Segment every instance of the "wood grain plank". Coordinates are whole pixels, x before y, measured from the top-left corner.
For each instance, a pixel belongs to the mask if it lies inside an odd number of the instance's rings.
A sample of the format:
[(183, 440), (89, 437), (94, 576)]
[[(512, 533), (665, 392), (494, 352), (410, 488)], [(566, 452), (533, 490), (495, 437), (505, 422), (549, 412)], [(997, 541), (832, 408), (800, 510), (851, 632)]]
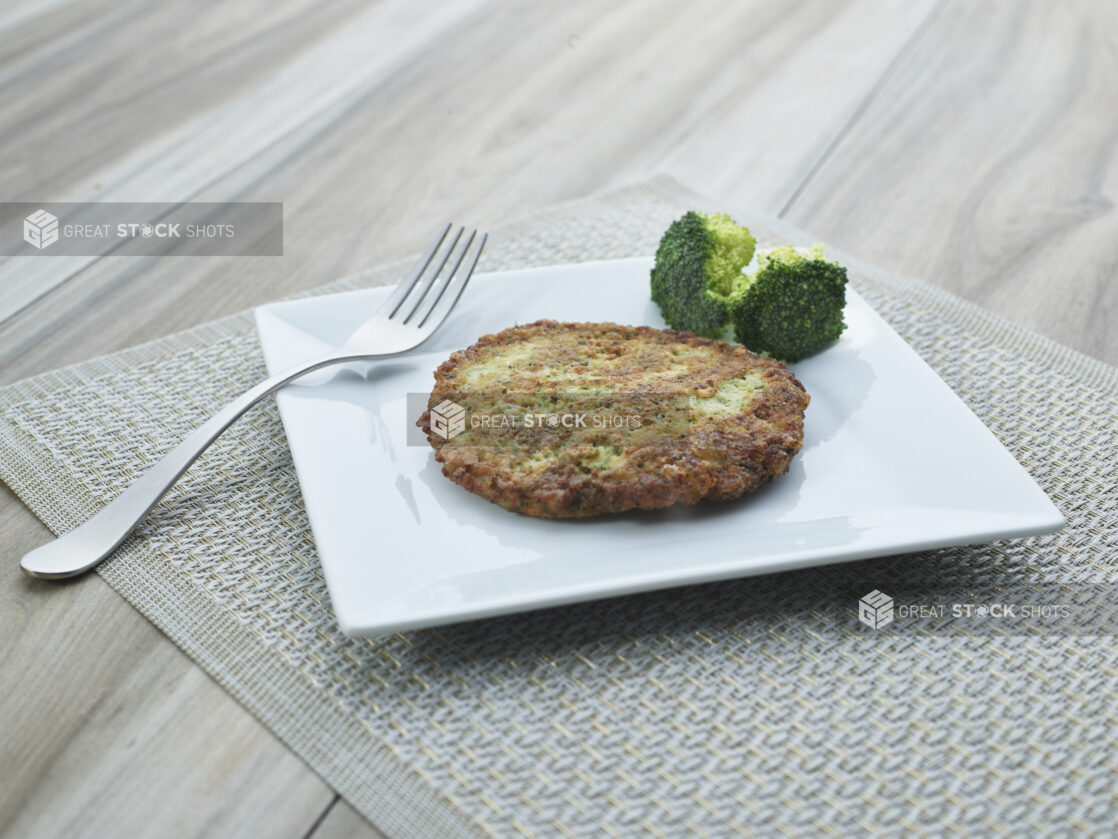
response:
[(32, 580), (20, 573), (15, 559), (48, 537), (46, 529), (0, 484), (0, 544), (4, 545), (0, 582), (0, 834), (16, 837), (128, 837), (298, 836), (312, 827), (335, 793), (125, 601), (94, 574), (65, 585)]
[[(228, 4), (202, 15), (193, 4), (90, 0), (37, 8), (35, 14), (15, 15), (15, 21), (0, 29), (0, 133), (5, 151), (0, 169), (0, 192), (6, 200), (81, 200), (98, 191), (98, 173), (135, 154), (165, 134), (242, 95), (285, 65), (291, 58), (344, 25), (362, 6), (359, 0), (284, 0)], [(141, 200), (158, 200), (158, 192)]]
[[(404, 0), (384, 0), (372, 7), (348, 18), (343, 25), (259, 79), (255, 84), (184, 121), (95, 171), (70, 174), (61, 201), (185, 201), (320, 113), (359, 94), (442, 31), (454, 26), (485, 0), (461, 0), (434, 8)], [(0, 322), (97, 260), (96, 256), (61, 258), (8, 259), (0, 263)], [(15, 132), (28, 117), (13, 104), (0, 116)], [(222, 32), (236, 31), (235, 23), (218, 16), (200, 18)], [(36, 119), (36, 132), (58, 133), (53, 119)], [(155, 79), (163, 97), (174, 97), (174, 86), (165, 80)], [(75, 96), (69, 75), (57, 81), (65, 97)], [(187, 76), (205, 72), (207, 64), (178, 69)], [(192, 40), (209, 44), (209, 33), (203, 28)], [(44, 104), (37, 99), (24, 104), (40, 114)], [(83, 61), (77, 72), (88, 74), (96, 72)], [(73, 114), (72, 107), (59, 112)]]
[[(89, 0), (82, 2), (75, 0), (15, 0), (6, 4), (0, 12), (0, 71), (6, 75), (13, 64), (16, 57), (33, 51), (45, 44), (56, 44), (66, 39), (92, 21), (103, 16), (114, 7), (119, 8), (124, 4), (114, 3), (109, 0)], [(9, 37), (10, 32), (18, 32), (20, 37)]]
[(948, 2), (858, 122), (802, 191), (786, 215), (792, 221), (879, 265), (923, 278), (1083, 352), (1118, 364), (1118, 212), (1114, 207), (1118, 183), (1118, 5), (1084, 0), (1062, 4)]
[[(702, 192), (732, 199), (742, 205), (775, 211), (784, 206), (842, 129), (855, 121), (869, 94), (930, 18), (938, 0), (889, 0), (872, 4), (828, 4), (825, 14), (811, 16), (811, 25), (797, 28), (777, 26), (776, 22), (797, 12), (783, 5), (768, 8), (777, 19), (750, 19), (757, 31), (742, 31), (739, 47), (685, 105), (667, 141), (672, 148), (656, 166)], [(756, 84), (742, 84), (751, 77)]]
[[(564, 4), (502, 3), (471, 19), (353, 103), (332, 108), (200, 194), (199, 200), (283, 200), (286, 206), (284, 258), (104, 258), (0, 331), (0, 381), (15, 378), (140, 341), (314, 285), (420, 247), (436, 224), (450, 217), (483, 225), (609, 185), (648, 176), (677, 148), (691, 146), (690, 158), (734, 159), (744, 144), (801, 149), (770, 162), (762, 191), (776, 207), (801, 180), (815, 150), (803, 137), (825, 137), (839, 129), (873, 82), (872, 60), (883, 70), (928, 7), (918, 3), (896, 8), (897, 31), (880, 23), (876, 6), (807, 2), (792, 15), (763, 0), (735, 4), (654, 2), (615, 4), (604, 14), (600, 4), (584, 1)], [(777, 124), (755, 138), (740, 129), (756, 94), (760, 102), (796, 97), (805, 77), (834, 75), (828, 96), (845, 104), (805, 110), (806, 118)], [(855, 73), (833, 74), (834, 54), (859, 28), (867, 32)], [(728, 130), (715, 141), (695, 128), (706, 119), (715, 127), (727, 119)], [(739, 172), (720, 182), (714, 167), (704, 185), (717, 193), (723, 183), (741, 183)], [(758, 57), (750, 73), (742, 62), (743, 40)]]

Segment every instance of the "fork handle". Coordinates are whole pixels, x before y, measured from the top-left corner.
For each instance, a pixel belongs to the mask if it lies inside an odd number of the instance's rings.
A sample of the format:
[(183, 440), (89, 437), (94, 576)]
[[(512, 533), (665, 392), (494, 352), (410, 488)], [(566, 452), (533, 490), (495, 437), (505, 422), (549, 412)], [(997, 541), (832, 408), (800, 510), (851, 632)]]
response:
[(111, 502), (83, 524), (54, 540), (27, 553), (20, 561), (21, 568), (33, 578), (60, 579), (81, 575), (110, 555), (213, 441), (250, 408), (282, 386), (303, 375), (333, 364), (386, 357), (397, 353), (350, 355), (340, 355), (335, 353), (298, 365), (266, 379), (234, 399), (208, 420), (189, 434)]

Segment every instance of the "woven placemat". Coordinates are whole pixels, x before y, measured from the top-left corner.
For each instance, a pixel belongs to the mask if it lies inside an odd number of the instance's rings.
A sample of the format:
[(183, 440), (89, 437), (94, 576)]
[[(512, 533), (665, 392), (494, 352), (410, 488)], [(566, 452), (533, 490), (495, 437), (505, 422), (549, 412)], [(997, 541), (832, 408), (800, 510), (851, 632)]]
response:
[[(856, 619), (857, 596), (878, 587), (899, 598), (989, 599), (1011, 590), (1108, 590), (1118, 559), (1118, 371), (1002, 321), (932, 287), (886, 274), (842, 255), (857, 288), (1007, 445), (1068, 517), (1068, 528), (1054, 536), (922, 553), (622, 598), (375, 639), (344, 638), (335, 625), (275, 405), (257, 407), (208, 453), (99, 573), (389, 836), (660, 836), (926, 834), (1081, 835), (1113, 832), (1116, 813), (1118, 647), (1112, 637), (1011, 632), (906, 632), (862, 627)], [(0, 477), (58, 534), (84, 520), (218, 406), (265, 375), (250, 316), (244, 313), (133, 349), (34, 378), (0, 390)], [(689, 208), (717, 208), (668, 178), (660, 178), (536, 214), (493, 234), (484, 270), (650, 254), (667, 222)], [(736, 211), (764, 243), (809, 241), (773, 218)], [(322, 292), (392, 282), (401, 275), (399, 264), (345, 279)]]

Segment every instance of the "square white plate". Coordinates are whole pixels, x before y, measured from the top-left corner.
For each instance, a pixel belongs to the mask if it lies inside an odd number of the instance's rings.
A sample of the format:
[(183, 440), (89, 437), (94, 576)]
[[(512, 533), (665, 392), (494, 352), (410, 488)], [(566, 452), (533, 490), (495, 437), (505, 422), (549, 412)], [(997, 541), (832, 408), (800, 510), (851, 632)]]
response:
[[(542, 318), (664, 326), (647, 288), (651, 259), (629, 259), (476, 276), (447, 324), (414, 357), (333, 369), (282, 389), (278, 402), (338, 622), (345, 633), (373, 635), (634, 592), (917, 550), (1052, 532), (1064, 525), (1062, 516), (1014, 458), (942, 381), (853, 290), (848, 291), (847, 330), (837, 345), (792, 367), (812, 397), (805, 419), (805, 444), (788, 474), (741, 501), (577, 521), (551, 521), (510, 513), (443, 478), (429, 446), (408, 446), (407, 393), (429, 393), (437, 364), (486, 333)], [(390, 290), (383, 288), (272, 304), (256, 309), (256, 321), (269, 372), (276, 372), (341, 343), (381, 302)]]

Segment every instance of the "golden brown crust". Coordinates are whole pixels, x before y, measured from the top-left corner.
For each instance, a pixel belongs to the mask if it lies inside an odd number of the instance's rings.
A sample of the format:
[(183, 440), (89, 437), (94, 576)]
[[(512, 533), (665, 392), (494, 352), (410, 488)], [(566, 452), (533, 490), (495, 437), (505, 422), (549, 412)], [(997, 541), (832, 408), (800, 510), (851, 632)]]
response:
[[(781, 362), (755, 355), (742, 347), (686, 333), (605, 323), (565, 323), (544, 320), (485, 336), (468, 349), (456, 352), (435, 371), (436, 384), (419, 425), (427, 435), (447, 478), (511, 511), (552, 518), (584, 517), (607, 513), (736, 498), (787, 471), (792, 458), (802, 445), (803, 413), (810, 399), (801, 384)], [(430, 409), (448, 400), (466, 408), (466, 429), (446, 440), (432, 429)], [(484, 417), (511, 418), (514, 424), (488, 424)], [(549, 425), (552, 415), (562, 418), (557, 426)]]

